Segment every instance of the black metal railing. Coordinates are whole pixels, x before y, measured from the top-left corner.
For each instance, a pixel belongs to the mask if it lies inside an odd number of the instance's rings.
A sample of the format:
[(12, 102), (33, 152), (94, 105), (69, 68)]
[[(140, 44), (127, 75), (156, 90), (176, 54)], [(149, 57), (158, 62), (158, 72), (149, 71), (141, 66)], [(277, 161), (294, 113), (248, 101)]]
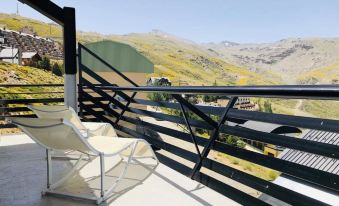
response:
[(4, 121), (6, 117), (20, 116), (21, 117), (35, 117), (31, 110), (27, 108), (27, 105), (36, 104), (63, 104), (64, 100), (63, 95), (63, 84), (0, 84), (0, 123), (0, 129), (9, 128), (15, 128), (16, 126), (12, 124), (8, 124)]
[[(339, 179), (338, 173), (332, 173), (274, 157), (269, 156), (227, 144), (219, 139), (220, 134), (233, 135), (244, 139), (257, 141), (284, 147), (322, 156), (338, 161), (339, 151), (338, 143), (334, 144), (313, 141), (264, 132), (258, 130), (225, 124), (225, 122), (242, 123), (250, 120), (309, 129), (339, 133), (338, 120), (305, 117), (252, 111), (238, 110), (233, 107), (238, 97), (244, 96), (249, 97), (301, 99), (330, 99), (337, 100), (339, 96), (339, 88), (331, 85), (315, 86), (265, 86), (223, 87), (143, 87), (136, 84), (130, 79), (85, 47), (79, 43), (79, 99), (80, 113), (85, 120), (110, 122), (122, 135), (145, 139), (161, 150), (156, 152), (158, 157), (161, 162), (203, 184), (244, 205), (269, 205), (269, 204), (225, 183), (217, 177), (205, 172), (203, 168), (238, 182), (287, 203), (294, 205), (327, 205), (317, 200), (274, 183), (249, 174), (229, 166), (209, 157), (210, 151), (214, 151), (226, 154), (269, 168), (276, 170), (298, 179), (338, 194), (339, 190)], [(92, 70), (80, 60), (85, 52), (91, 55), (93, 60), (98, 61), (110, 68), (128, 83), (133, 82), (131, 87), (120, 87), (109, 82)], [(180, 94), (191, 94), (196, 95), (204, 94), (229, 96), (228, 106), (222, 107), (198, 106), (191, 103)], [(155, 92), (166, 93), (172, 95), (173, 101), (169, 102), (137, 98), (136, 93), (153, 93)], [(194, 149), (190, 151), (172, 143), (160, 139), (153, 134), (161, 133), (192, 144)], [(158, 120), (163, 120), (184, 126), (188, 131), (177, 130), (167, 127), (162, 124), (143, 121), (141, 117), (151, 117)], [(150, 106), (180, 111), (182, 115), (174, 115), (164, 112), (148, 111), (145, 106)], [(193, 131), (192, 127), (208, 130), (209, 138), (203, 137)], [(194, 164), (190, 167), (178, 159), (183, 158)], [(164, 150), (181, 158), (173, 158), (160, 151)], [(199, 118), (192, 119), (187, 113), (193, 114)], [(152, 132), (142, 132), (140, 127)], [(120, 101), (117, 96), (126, 100)]]

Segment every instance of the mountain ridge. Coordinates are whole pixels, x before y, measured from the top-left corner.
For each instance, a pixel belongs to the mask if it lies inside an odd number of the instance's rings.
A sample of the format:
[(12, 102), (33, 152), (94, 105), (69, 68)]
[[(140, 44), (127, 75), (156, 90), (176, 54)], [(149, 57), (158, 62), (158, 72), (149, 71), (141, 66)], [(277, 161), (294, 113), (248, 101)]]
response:
[[(147, 33), (132, 33), (124, 35), (104, 35), (99, 33), (91, 32), (77, 31), (77, 40), (82, 43), (106, 40), (117, 41), (128, 44), (134, 47), (154, 62), (155, 66), (155, 76), (169, 76), (175, 82), (186, 78), (191, 85), (211, 85), (216, 81), (219, 85), (290, 84), (316, 84), (324, 82), (338, 82), (334, 79), (326, 80), (326, 68), (339, 62), (339, 58), (335, 55), (339, 53), (339, 38), (287, 38), (271, 43), (263, 43), (253, 44), (224, 41), (217, 43), (198, 43), (158, 30), (154, 30)], [(11, 14), (0, 13), (0, 25), (4, 25), (11, 29), (17, 30), (24, 26), (32, 26), (39, 35), (47, 37), (52, 36), (60, 40), (62, 36), (62, 31), (61, 27), (32, 19)], [(339, 75), (335, 69), (331, 69), (331, 73), (335, 76)], [(322, 78), (311, 76), (321, 73)], [(319, 71), (312, 74), (313, 70)]]

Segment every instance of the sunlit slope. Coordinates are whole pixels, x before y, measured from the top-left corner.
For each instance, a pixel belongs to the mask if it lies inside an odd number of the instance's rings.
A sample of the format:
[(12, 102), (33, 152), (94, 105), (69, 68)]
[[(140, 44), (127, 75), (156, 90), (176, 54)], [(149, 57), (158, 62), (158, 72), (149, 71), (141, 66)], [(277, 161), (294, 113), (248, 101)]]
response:
[(339, 80), (339, 60), (338, 62), (325, 67), (319, 68), (320, 69), (315, 69), (309, 72), (303, 73), (298, 76), (298, 83), (303, 84), (338, 84)]
[[(211, 85), (215, 82), (219, 85), (250, 84), (282, 84), (281, 79), (276, 75), (271, 74), (267, 75), (260, 74), (242, 67), (230, 64), (224, 60), (209, 54), (207, 51), (198, 44), (164, 33), (157, 31), (143, 34), (113, 35), (103, 35), (95, 33), (85, 32), (77, 32), (77, 38), (81, 43), (85, 43), (103, 40), (110, 40), (122, 42), (129, 44), (149, 58), (155, 65), (155, 76), (169, 76), (175, 85), (181, 84), (198, 85)], [(55, 36), (59, 38), (62, 30), (59, 26), (53, 25), (27, 18), (22, 17), (15, 15), (0, 14), (0, 24), (14, 30), (18, 30), (25, 26), (33, 27), (39, 36)]]
[[(11, 64), (0, 61), (0, 84), (63, 84), (64, 80), (63, 78), (52, 74), (51, 71), (47, 71), (31, 67), (23, 66), (19, 66), (15, 64)], [(5, 88), (0, 86), (0, 98), (21, 98), (46, 97), (58, 97), (61, 95), (59, 94), (35, 95), (27, 94), (14, 94), (6, 95), (3, 93), (21, 93), (30, 92), (28, 93), (37, 92), (41, 92), (62, 91), (63, 88), (39, 87), (22, 88), (14, 87), (9, 87)]]

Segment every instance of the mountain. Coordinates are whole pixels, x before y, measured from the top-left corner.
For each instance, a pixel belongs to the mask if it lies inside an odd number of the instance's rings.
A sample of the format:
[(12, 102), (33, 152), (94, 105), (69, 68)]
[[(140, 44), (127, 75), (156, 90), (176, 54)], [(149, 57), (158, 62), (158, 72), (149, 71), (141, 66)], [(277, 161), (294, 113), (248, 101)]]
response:
[(130, 34), (121, 36), (115, 35), (106, 36), (103, 38), (129, 44), (149, 58), (155, 65), (155, 75), (170, 77), (172, 81), (177, 82), (182, 80), (186, 81), (190, 85), (212, 85), (215, 81), (219, 85), (250, 84), (250, 85), (259, 84), (274, 84), (281, 83), (281, 79), (277, 76), (272, 75), (270, 78), (266, 78), (259, 74), (244, 67), (231, 64), (224, 60), (212, 54), (196, 43), (170, 35), (153, 31), (148, 33), (138, 34)]
[[(178, 86), (179, 82), (191, 85), (211, 85), (216, 82), (219, 85), (232, 85), (236, 84), (240, 85), (291, 84), (307, 84), (336, 83), (339, 78), (338, 66), (339, 62), (339, 38), (294, 38), (284, 39), (273, 43), (251, 44), (243, 44), (227, 41), (216, 43), (199, 44), (189, 40), (181, 38), (165, 32), (157, 30), (154, 30), (148, 33), (132, 33), (124, 35), (103, 35), (98, 33), (77, 31), (77, 40), (82, 43), (86, 43), (103, 40), (110, 40), (122, 42), (131, 45), (150, 59), (155, 65), (155, 73), (153, 76), (169, 76), (174, 84)], [(12, 14), (0, 14), (0, 26), (5, 26), (10, 29), (18, 30), (25, 26), (31, 26), (41, 36), (50, 37), (61, 41), (62, 31), (61, 27), (54, 24), (50, 24)]]
[[(263, 76), (244, 67), (231, 64), (224, 60), (212, 54), (202, 46), (189, 40), (183, 39), (167, 33), (157, 30), (153, 30), (152, 32), (139, 34), (135, 33), (124, 35), (103, 35), (98, 33), (77, 31), (77, 40), (82, 43), (104, 40), (110, 40), (122, 42), (133, 46), (151, 60), (155, 65), (155, 74), (152, 76), (166, 76), (170, 78), (175, 85), (183, 84), (188, 85), (211, 85), (216, 82), (219, 85), (250, 84), (277, 84), (282, 83), (279, 77), (273, 75), (269, 78)], [(33, 27), (38, 35), (60, 39), (61, 35), (61, 28), (56, 26), (51, 28), (55, 33), (49, 33), (50, 24), (15, 15), (5, 14), (0, 14), (0, 24), (14, 30), (18, 30), (25, 26)]]
[[(339, 79), (338, 39), (332, 38), (286, 39), (274, 43), (258, 44), (242, 44), (226, 41), (215, 43), (199, 44), (158, 30), (154, 30), (148, 33), (134, 33), (123, 35), (104, 35), (93, 32), (77, 31), (77, 40), (82, 43), (106, 40), (111, 40), (126, 43), (134, 47), (150, 59), (155, 65), (155, 73), (151, 76), (169, 76), (175, 86), (180, 85), (211, 85), (215, 82), (219, 85), (247, 85), (292, 84), (298, 83), (305, 84), (337, 83)], [(339, 111), (333, 110), (324, 110), (325, 105), (334, 108), (339, 107), (339, 102), (331, 101), (318, 101), (272, 100), (273, 112), (277, 113), (316, 116), (324, 118), (339, 118)], [(38, 69), (5, 65), (0, 66), (0, 83), (13, 82), (42, 83), (49, 80), (55, 83), (63, 82), (62, 78), (57, 78), (49, 73)], [(62, 30), (60, 26), (10, 14), (0, 14), (0, 26), (5, 26), (10, 29), (18, 30), (25, 26), (33, 27), (38, 35), (61, 40)], [(11, 76), (12, 69), (15, 75)], [(7, 81), (7, 77), (12, 78)]]
[[(315, 75), (325, 75), (322, 72), (322, 68), (326, 68), (339, 62), (339, 38), (288, 38), (273, 43), (253, 44), (241, 44), (230, 46), (224, 46), (224, 42), (217, 44), (204, 45), (205, 49), (210, 52), (211, 55), (215, 55), (224, 60), (233, 64), (249, 68), (250, 70), (264, 73), (269, 71), (280, 75), (287, 84), (305, 83), (307, 84), (311, 83), (330, 82), (323, 79), (320, 81), (316, 80), (314, 81), (304, 80), (304, 74), (307, 73), (309, 78), (319, 78)], [(312, 73), (312, 71), (317, 71), (319, 72)]]

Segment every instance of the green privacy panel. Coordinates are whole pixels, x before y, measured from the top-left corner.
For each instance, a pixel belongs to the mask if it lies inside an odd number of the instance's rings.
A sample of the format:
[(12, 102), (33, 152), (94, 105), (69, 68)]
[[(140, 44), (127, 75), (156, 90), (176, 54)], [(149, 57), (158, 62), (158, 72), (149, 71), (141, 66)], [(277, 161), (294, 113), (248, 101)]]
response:
[[(149, 73), (154, 73), (154, 67), (153, 63), (135, 49), (129, 45), (117, 42), (111, 41), (101, 41), (99, 42), (90, 43), (83, 45), (104, 60), (110, 65), (121, 72), (126, 72)], [(113, 71), (106, 66), (97, 59), (90, 54), (84, 50), (82, 50), (82, 64), (86, 66), (90, 69), (97, 72)]]

